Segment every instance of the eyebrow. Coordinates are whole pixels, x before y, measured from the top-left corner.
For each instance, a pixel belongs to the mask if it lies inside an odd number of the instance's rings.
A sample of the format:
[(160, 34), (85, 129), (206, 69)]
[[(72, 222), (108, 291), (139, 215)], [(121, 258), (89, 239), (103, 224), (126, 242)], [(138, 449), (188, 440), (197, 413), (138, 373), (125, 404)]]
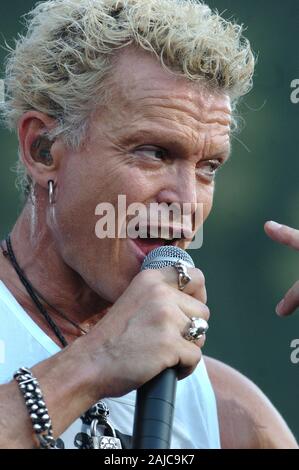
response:
[[(145, 128), (140, 128), (133, 132), (125, 135), (123, 138), (121, 138), (123, 144), (130, 145), (138, 144), (141, 140), (143, 141), (149, 138), (149, 140), (156, 139), (156, 144), (162, 147), (166, 145), (170, 146), (175, 149), (178, 153), (182, 152), (186, 152), (186, 146), (179, 137), (175, 131), (171, 131), (167, 132), (160, 129), (154, 130), (156, 129), (149, 130)], [(221, 148), (217, 153), (217, 150), (211, 154), (210, 158), (220, 158), (226, 161), (230, 158), (232, 148), (230, 140), (229, 145), (226, 149), (221, 151)], [(153, 145), (153, 142), (144, 142), (144, 145)]]

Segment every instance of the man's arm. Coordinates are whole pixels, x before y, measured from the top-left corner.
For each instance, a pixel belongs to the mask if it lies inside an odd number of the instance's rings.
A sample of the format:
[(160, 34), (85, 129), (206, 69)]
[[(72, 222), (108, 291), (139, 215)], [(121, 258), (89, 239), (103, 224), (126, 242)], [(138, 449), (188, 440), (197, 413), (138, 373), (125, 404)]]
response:
[(205, 357), (205, 360), (207, 368), (216, 396), (219, 420), (221, 441), (222, 448), (229, 449), (297, 449), (298, 446), (294, 437), (282, 417), (267, 398), (256, 385), (244, 376), (234, 369), (214, 359)]

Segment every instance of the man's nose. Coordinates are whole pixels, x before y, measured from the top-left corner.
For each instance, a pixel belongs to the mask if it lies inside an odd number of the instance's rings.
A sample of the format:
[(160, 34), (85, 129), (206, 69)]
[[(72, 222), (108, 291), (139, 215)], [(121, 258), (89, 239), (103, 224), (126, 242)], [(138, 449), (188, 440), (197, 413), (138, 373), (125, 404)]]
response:
[(158, 204), (166, 204), (175, 208), (172, 222), (176, 225), (183, 227), (184, 238), (192, 239), (197, 223), (197, 219), (201, 214), (201, 209), (198, 200), (198, 184), (195, 173), (189, 170), (183, 170), (174, 172), (169, 176), (163, 189), (159, 192), (158, 199)]
[(158, 195), (158, 203), (164, 203), (171, 204), (173, 203), (181, 205), (184, 204), (189, 204), (192, 209), (192, 213), (196, 211), (198, 202), (198, 183), (196, 177), (195, 172), (188, 169), (181, 168), (177, 168), (177, 170), (168, 175), (167, 181), (164, 182), (164, 186), (161, 190)]

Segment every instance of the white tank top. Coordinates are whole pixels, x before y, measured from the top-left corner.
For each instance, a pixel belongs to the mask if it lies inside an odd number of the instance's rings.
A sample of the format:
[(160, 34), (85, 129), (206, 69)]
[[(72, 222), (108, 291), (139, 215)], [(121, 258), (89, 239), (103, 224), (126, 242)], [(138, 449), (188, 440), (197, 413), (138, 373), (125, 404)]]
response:
[[(206, 369), (203, 358), (193, 374), (185, 379), (178, 382), (175, 410), (171, 448), (176, 449), (220, 449), (219, 429), (215, 397)], [(60, 348), (54, 343), (30, 317), (19, 304), (4, 284), (0, 280), (0, 385), (12, 380), (13, 373), (21, 366), (31, 367), (40, 362), (59, 352)], [(110, 411), (110, 420), (116, 429), (127, 436), (132, 436), (136, 391), (119, 398), (108, 398), (104, 400)], [(61, 435), (60, 446), (68, 449), (84, 447), (84, 440), (89, 433), (89, 429), (78, 419)]]

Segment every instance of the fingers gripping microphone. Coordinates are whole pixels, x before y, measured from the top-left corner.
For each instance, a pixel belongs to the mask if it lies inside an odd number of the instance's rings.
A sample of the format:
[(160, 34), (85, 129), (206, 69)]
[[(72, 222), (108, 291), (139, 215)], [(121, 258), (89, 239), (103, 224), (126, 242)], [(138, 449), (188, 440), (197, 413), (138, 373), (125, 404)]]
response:
[[(164, 371), (156, 377), (138, 389), (136, 403), (134, 422), (133, 439), (133, 449), (170, 449), (172, 429), (177, 379), (176, 369), (172, 368)], [(145, 259), (141, 267), (141, 271), (148, 269), (160, 269), (165, 267), (174, 265), (179, 260), (184, 261), (188, 266), (193, 268), (194, 264), (192, 258), (182, 249), (172, 246), (162, 246), (151, 251)]]

